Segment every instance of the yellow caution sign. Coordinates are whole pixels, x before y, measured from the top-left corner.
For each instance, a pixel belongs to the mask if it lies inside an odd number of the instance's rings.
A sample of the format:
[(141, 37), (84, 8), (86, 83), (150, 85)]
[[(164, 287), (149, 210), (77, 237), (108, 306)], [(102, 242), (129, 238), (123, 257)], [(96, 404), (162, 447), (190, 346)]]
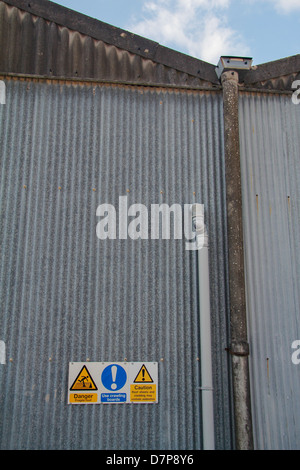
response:
[(93, 380), (86, 366), (84, 365), (79, 373), (70, 389), (72, 391), (85, 391), (98, 390), (98, 389)]
[(143, 365), (137, 375), (134, 381), (134, 383), (153, 383), (153, 381), (145, 365)]
[(151, 402), (157, 402), (156, 384), (145, 385), (141, 384), (132, 384), (130, 387), (130, 400), (132, 403)]

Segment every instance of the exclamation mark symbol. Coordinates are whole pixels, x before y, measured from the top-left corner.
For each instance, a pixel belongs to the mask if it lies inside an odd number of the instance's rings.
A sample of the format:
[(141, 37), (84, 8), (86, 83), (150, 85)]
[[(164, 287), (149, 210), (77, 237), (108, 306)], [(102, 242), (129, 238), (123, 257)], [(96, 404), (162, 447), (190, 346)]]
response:
[(111, 386), (111, 389), (114, 390), (117, 388), (117, 384), (115, 383), (116, 381), (117, 370), (117, 366), (112, 366), (111, 368), (112, 378), (112, 382), (113, 382)]
[(145, 370), (143, 367), (142, 372), (142, 377), (143, 375), (142, 381), (145, 381)]

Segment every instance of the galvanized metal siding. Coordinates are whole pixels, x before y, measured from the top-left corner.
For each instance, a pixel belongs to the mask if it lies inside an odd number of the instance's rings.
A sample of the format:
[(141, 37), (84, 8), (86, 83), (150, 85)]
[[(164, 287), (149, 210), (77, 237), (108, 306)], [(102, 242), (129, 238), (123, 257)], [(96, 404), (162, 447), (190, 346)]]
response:
[(252, 402), (256, 449), (300, 449), (300, 430), (298, 419), (300, 412), (299, 392), (300, 382), (300, 365), (293, 364), (291, 358), (294, 351), (292, 342), (300, 338), (299, 310), (300, 306), (300, 240), (299, 236), (300, 232), (300, 107), (292, 103), (291, 96), (242, 93), (240, 100), (241, 154), (242, 166), (243, 197), (248, 319), (249, 323)]
[[(185, 240), (99, 240), (96, 236), (96, 207), (104, 202), (118, 206), (118, 196), (128, 196), (128, 204), (143, 203), (149, 208), (154, 203), (183, 203), (204, 202), (210, 235), (211, 290), (212, 300), (216, 425), (217, 448), (232, 448), (228, 360), (225, 348), (228, 344), (227, 331), (227, 293), (226, 228), (222, 131), (222, 104), (221, 95), (116, 86), (98, 86), (53, 82), (6, 80), (6, 105), (0, 106), (1, 120), (1, 192), (0, 339), (6, 343), (6, 365), (0, 365), (1, 385), (1, 413), (0, 446), (5, 449), (201, 449), (201, 414), (199, 396), (199, 334), (196, 253), (185, 250)], [(67, 405), (68, 362), (89, 361), (159, 361), (159, 405)]]

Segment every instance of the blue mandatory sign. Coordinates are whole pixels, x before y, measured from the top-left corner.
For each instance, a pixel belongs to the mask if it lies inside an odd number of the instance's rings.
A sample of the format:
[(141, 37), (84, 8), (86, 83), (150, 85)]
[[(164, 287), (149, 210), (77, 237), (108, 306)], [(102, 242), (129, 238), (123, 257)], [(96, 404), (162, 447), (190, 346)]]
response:
[(119, 390), (123, 388), (126, 383), (127, 379), (127, 374), (123, 367), (119, 365), (115, 364), (111, 364), (104, 369), (101, 376), (101, 380), (103, 385), (106, 389), (114, 392)]

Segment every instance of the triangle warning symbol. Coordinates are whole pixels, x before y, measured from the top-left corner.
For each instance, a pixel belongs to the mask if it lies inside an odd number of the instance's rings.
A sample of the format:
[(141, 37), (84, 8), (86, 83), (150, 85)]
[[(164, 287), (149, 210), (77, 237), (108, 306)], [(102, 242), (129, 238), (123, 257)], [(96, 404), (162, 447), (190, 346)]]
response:
[(137, 375), (134, 381), (134, 383), (153, 383), (153, 381), (145, 365), (143, 365)]
[(98, 390), (98, 389), (93, 380), (86, 366), (83, 366), (70, 389), (72, 391), (85, 391)]

